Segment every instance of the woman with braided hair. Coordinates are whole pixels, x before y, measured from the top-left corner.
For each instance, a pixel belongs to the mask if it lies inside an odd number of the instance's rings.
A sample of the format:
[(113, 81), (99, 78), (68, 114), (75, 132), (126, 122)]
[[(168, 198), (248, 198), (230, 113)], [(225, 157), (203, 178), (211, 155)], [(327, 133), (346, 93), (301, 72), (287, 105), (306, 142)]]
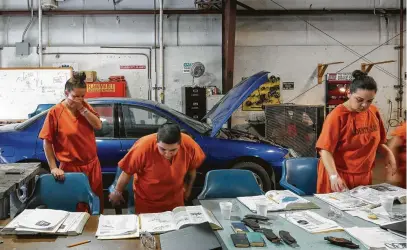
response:
[[(64, 172), (82, 172), (88, 177), (90, 185), (94, 193), (99, 196), (100, 202), (100, 211), (103, 212), (103, 193), (101, 167), (98, 159), (94, 129), (100, 130), (102, 125), (98, 114), (84, 99), (86, 92), (85, 74), (76, 74), (65, 83), (65, 99), (50, 109), (45, 120), (42, 130), (40, 131), (39, 138), (43, 139), (43, 146), (51, 173), (56, 179), (60, 181), (64, 180)], [(79, 204), (76, 211), (88, 211), (87, 205), (83, 204)], [(56, 159), (61, 163), (57, 167)]]

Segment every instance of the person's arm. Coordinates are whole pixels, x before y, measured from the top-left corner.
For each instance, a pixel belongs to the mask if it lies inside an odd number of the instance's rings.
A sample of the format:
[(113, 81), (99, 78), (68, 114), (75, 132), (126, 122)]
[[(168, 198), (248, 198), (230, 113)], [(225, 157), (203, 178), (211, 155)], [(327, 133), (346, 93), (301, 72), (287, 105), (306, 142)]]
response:
[[(399, 149), (402, 145), (403, 143), (402, 139), (398, 136), (395, 136), (389, 141), (388, 146), (389, 150), (393, 153), (394, 156), (397, 156), (399, 153)], [(395, 175), (391, 168), (390, 170), (389, 167), (386, 172), (386, 179), (388, 183), (395, 185), (399, 185), (402, 179), (402, 175), (401, 177), (400, 174), (396, 172), (396, 174)], [(398, 158), (395, 158), (396, 164), (397, 167), (399, 165)]]
[(84, 104), (86, 105), (83, 106), (79, 109), (77, 110), (81, 113), (80, 114), (84, 116), (89, 123), (94, 129), (99, 130), (102, 128), (102, 123), (98, 116), (93, 112), (92, 113), (93, 109), (85, 107), (89, 105)]
[(336, 192), (341, 191), (347, 189), (347, 187), (345, 183), (338, 174), (334, 160), (333, 155), (329, 152), (326, 150), (320, 150), (320, 153), (321, 159), (325, 168), (328, 173), (331, 185), (331, 189)]
[(185, 193), (184, 194), (184, 199), (188, 199), (191, 193), (192, 188), (195, 180), (196, 178), (196, 169), (192, 169), (187, 172), (186, 180), (184, 184)]
[[(131, 178), (131, 175), (129, 175), (123, 171), (120, 175), (112, 193), (109, 196), (109, 200), (111, 201), (113, 205), (117, 205), (121, 202), (124, 202), (124, 198), (123, 198), (122, 194), (125, 188), (129, 182)], [(130, 199), (133, 197), (129, 197)]]
[[(336, 151), (338, 143), (340, 139), (341, 130), (342, 126), (341, 121), (341, 116), (335, 110), (328, 115), (323, 125), (323, 127), (317, 142), (316, 147), (321, 157), (322, 162), (326, 171), (328, 175), (330, 186), (331, 191), (336, 192), (343, 191), (347, 189), (346, 184), (342, 179), (338, 173), (336, 168), (336, 164), (332, 153)], [(318, 178), (326, 178), (323, 176), (318, 176)]]
[(45, 154), (47, 159), (48, 165), (50, 169), (51, 174), (58, 180), (63, 180), (64, 178), (64, 171), (58, 168), (56, 164), (56, 160), (54, 151), (52, 143), (46, 139), (44, 139), (43, 142), (43, 146)]

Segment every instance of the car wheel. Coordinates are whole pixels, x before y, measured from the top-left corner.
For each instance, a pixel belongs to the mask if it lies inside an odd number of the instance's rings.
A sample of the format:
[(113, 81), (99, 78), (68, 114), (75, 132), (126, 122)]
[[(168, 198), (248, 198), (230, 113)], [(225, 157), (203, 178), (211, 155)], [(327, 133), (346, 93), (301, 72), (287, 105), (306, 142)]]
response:
[(244, 169), (253, 172), (257, 182), (262, 190), (265, 192), (269, 191), (271, 188), (271, 181), (270, 177), (264, 168), (260, 165), (256, 163), (252, 162), (241, 162), (236, 164), (231, 168), (236, 169)]

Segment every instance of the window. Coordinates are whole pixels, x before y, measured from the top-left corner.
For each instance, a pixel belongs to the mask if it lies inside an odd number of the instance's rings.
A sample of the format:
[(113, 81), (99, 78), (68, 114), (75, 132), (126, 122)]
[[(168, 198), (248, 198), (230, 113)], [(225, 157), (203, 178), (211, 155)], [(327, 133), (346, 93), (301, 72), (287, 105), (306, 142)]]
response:
[(102, 122), (102, 129), (98, 130), (95, 130), (95, 136), (98, 137), (114, 137), (114, 118), (113, 105), (107, 105), (109, 104), (104, 105), (100, 105), (96, 104), (97, 105), (92, 105), (93, 109), (98, 113)]
[(124, 120), (125, 136), (128, 138), (138, 138), (154, 133), (156, 133), (159, 127), (167, 122), (167, 119), (153, 112), (139, 107), (131, 106), (123, 106), (123, 114)]

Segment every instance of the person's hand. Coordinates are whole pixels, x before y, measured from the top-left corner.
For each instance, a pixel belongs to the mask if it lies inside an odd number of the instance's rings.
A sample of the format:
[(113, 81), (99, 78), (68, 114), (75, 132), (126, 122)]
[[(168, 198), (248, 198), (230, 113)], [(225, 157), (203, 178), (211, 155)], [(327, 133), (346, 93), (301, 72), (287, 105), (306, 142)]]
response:
[(83, 101), (78, 101), (74, 99), (68, 97), (67, 100), (67, 101), (69, 105), (70, 106), (75, 109), (79, 111), (84, 108), (84, 104)]
[(51, 174), (53, 175), (56, 180), (58, 180), (63, 181), (64, 179), (64, 171), (59, 168), (56, 167), (51, 170)]
[(123, 196), (122, 197), (122, 192), (120, 192), (115, 189), (114, 190), (113, 192), (109, 194), (109, 201), (113, 204), (111, 205), (116, 206), (120, 205), (120, 204), (125, 202)]
[(390, 175), (395, 175), (397, 172), (397, 165), (395, 157), (391, 151), (388, 151), (385, 158), (385, 168), (392, 174)]
[(348, 189), (345, 182), (343, 180), (339, 175), (331, 175), (330, 178), (331, 190), (334, 192), (342, 192), (348, 190)]

